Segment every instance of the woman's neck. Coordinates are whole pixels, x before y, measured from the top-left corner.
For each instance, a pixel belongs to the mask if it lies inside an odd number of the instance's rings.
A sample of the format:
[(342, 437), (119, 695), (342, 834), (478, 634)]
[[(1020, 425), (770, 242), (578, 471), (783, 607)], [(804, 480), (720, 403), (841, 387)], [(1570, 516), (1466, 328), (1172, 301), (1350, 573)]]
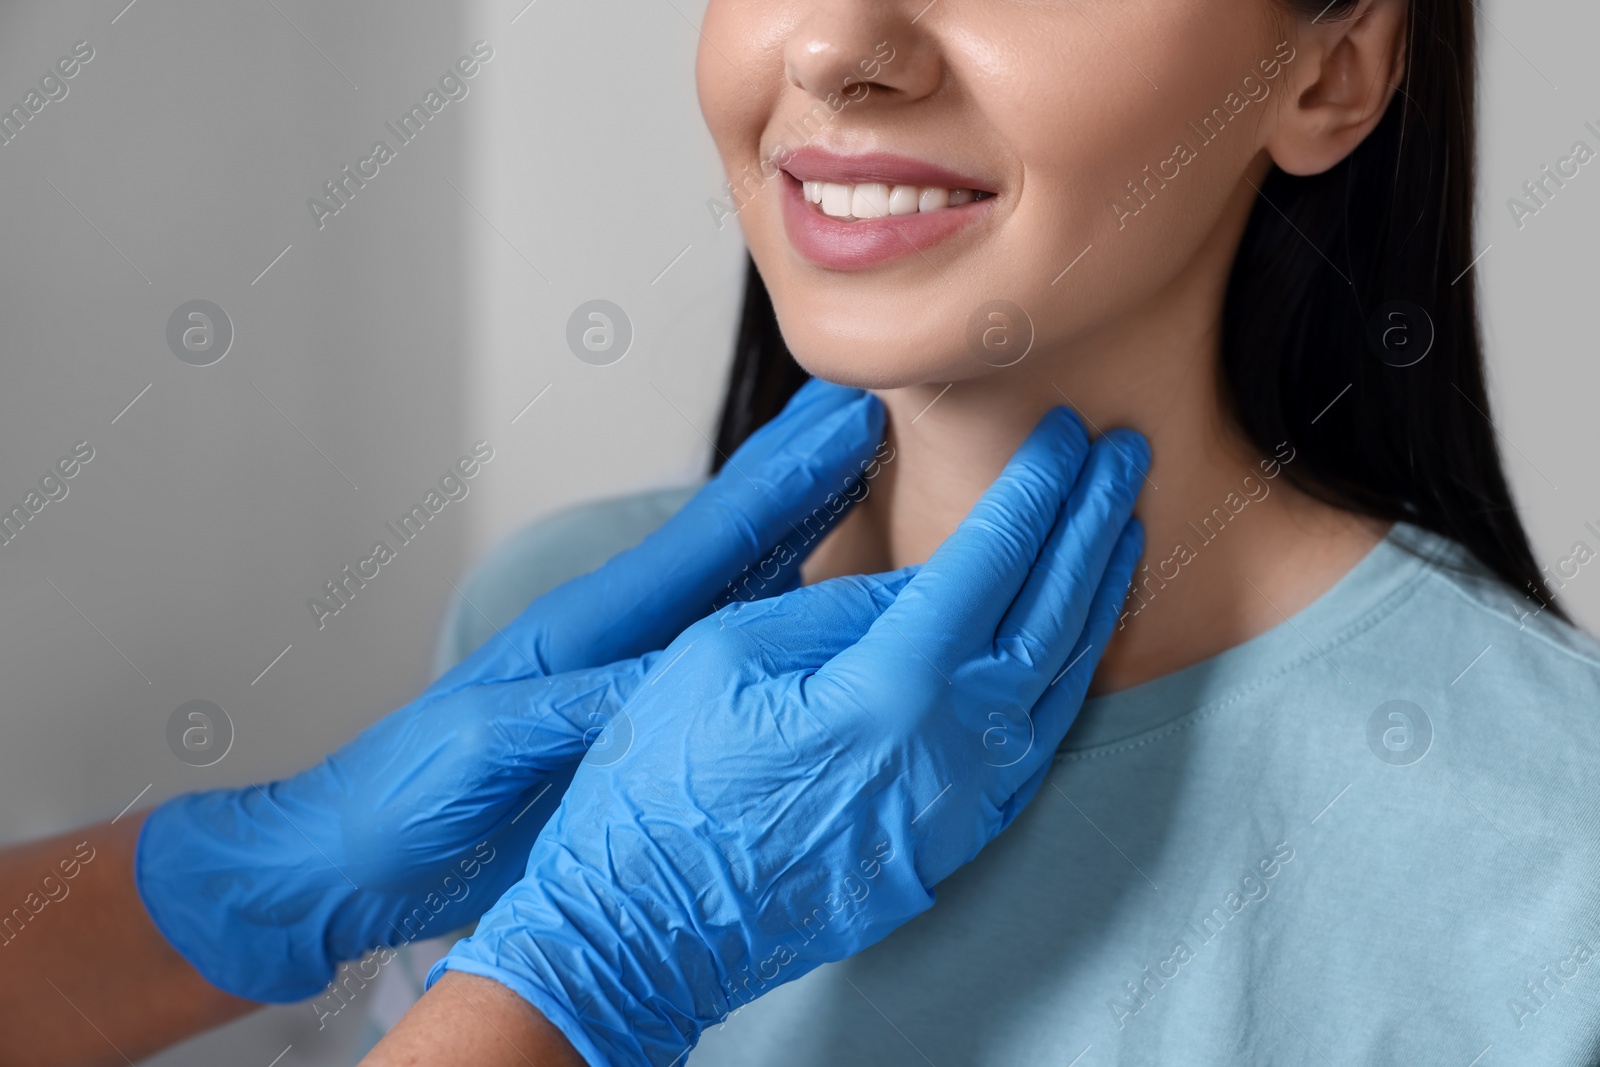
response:
[[(1101, 661), (1091, 693), (1113, 692), (1208, 658), (1276, 625), (1322, 594), (1379, 541), (1388, 525), (1332, 508), (1294, 489), (1285, 473), (1296, 463), (1298, 442), (1287, 441), (1264, 454), (1222, 415), (1218, 310), (1225, 264), (1191, 264), (1156, 302), (1068, 351), (1034, 352), (1014, 366), (964, 380), (879, 391), (888, 413), (888, 440), (895, 453), (871, 482), (868, 495), (822, 543), (805, 567), (806, 581), (923, 563), (964, 517), (1046, 410), (1065, 403), (1078, 413), (1093, 436), (1114, 426), (1129, 426), (1147, 435), (1154, 460), (1135, 512), (1145, 526), (1146, 544), (1120, 626)], [(1306, 397), (1307, 405), (1325, 405), (1331, 398)]]

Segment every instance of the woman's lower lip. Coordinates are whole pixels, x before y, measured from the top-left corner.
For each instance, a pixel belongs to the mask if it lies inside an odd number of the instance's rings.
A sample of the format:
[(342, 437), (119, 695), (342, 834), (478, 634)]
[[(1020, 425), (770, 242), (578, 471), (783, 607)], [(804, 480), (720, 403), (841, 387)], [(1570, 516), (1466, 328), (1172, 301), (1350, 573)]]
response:
[(949, 239), (987, 215), (994, 197), (936, 211), (845, 222), (825, 215), (804, 197), (802, 182), (783, 172), (781, 196), (785, 227), (792, 245), (801, 256), (818, 266), (841, 271), (866, 269), (900, 257), (918, 253)]

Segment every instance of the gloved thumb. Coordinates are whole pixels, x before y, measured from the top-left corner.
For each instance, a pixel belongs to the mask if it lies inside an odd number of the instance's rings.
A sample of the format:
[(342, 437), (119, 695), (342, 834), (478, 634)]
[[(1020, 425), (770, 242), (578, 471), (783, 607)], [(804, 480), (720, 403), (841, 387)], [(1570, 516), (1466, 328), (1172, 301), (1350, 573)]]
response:
[(917, 572), (916, 565), (878, 574), (845, 576), (801, 587), (776, 597), (728, 605), (701, 624), (736, 630), (753, 641), (774, 672), (817, 668), (861, 639)]
[[(344, 811), (346, 862), (357, 885), (385, 887), (391, 871), (405, 871), (438, 856), (449, 856), (482, 836), (483, 828), (513, 818), (555, 774), (573, 768), (594, 745), (615, 744), (623, 724), (614, 721), (661, 653), (652, 653), (600, 667), (548, 676), (473, 685), (425, 698), (387, 724), (380, 744), (356, 742), (365, 751), (345, 756), (365, 763), (361, 792), (338, 806)], [(393, 856), (395, 827), (403, 827), (404, 857)]]

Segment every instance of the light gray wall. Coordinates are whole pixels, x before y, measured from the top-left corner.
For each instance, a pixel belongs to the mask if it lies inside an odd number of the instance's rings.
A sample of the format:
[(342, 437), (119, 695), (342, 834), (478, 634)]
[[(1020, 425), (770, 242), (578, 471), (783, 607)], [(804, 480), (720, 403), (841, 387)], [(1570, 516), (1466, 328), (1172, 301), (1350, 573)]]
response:
[[(574, 501), (691, 479), (704, 465), (737, 307), (742, 250), (735, 230), (717, 231), (704, 205), (721, 180), (694, 98), (692, 66), (703, 0), (484, 0), (318, 3), (313, 0), (101, 0), (0, 6), (0, 102), (10, 106), (79, 39), (96, 54), (0, 157), (0, 304), (7, 346), (0, 376), (0, 502), (12, 503), (81, 439), (96, 455), (0, 555), (0, 842), (58, 831), (186, 790), (280, 776), (308, 763), (414, 693), (423, 682), (448, 582), (513, 528)], [(1539, 0), (1530, 7), (1487, 6), (1506, 37), (1486, 25), (1481, 262), (1501, 442), (1543, 560), (1553, 563), (1600, 518), (1600, 476), (1594, 467), (1594, 244), (1600, 236), (1600, 164), (1589, 166), (1519, 231), (1503, 202), (1581, 137), (1600, 150), (1600, 74), (1584, 54), (1600, 23), (1592, 8)], [(453, 504), (320, 631), (305, 604), (479, 438), (497, 450), (463, 502)], [(361, 1023), (352, 1011), (318, 1034), (311, 1012), (302, 1007), (271, 1010), (147, 1063), (267, 1063), (292, 1043), (281, 1065), (346, 1063)], [(469, 88), (320, 230), (305, 205), (480, 38), (496, 50)], [(573, 358), (562, 337), (569, 312), (594, 297), (621, 304), (635, 325), (635, 345), (619, 363), (599, 368)], [(189, 767), (169, 752), (164, 729), (173, 709), (192, 698), (218, 703), (235, 725), (234, 747), (214, 767)], [(169, 314), (197, 297), (224, 307), (237, 333), (227, 357), (205, 368), (179, 362), (164, 339)], [(1591, 629), (1600, 624), (1600, 567), (1584, 567), (1568, 592)]]
[[(522, 522), (576, 500), (695, 476), (708, 450), (686, 416), (708, 429), (731, 338), (738, 237), (725, 233), (717, 256), (701, 202), (717, 187), (716, 163), (698, 119), (691, 76), (699, 5), (563, 4), (484, 3), (149, 0), (0, 7), (0, 101), (15, 103), (80, 39), (95, 55), (0, 154), (0, 300), (7, 343), (0, 381), (0, 502), (10, 505), (83, 439), (95, 456), (0, 554), (0, 841), (60, 831), (183, 791), (281, 776), (309, 763), (415, 693), (425, 680), (448, 586), (483, 548)], [(365, 1009), (344, 1012), (319, 1034), (306, 1006), (270, 1010), (148, 1063), (267, 1063), (292, 1043), (280, 1065), (349, 1062)], [(495, 460), (321, 630), (305, 602), (372, 545), (478, 439), (495, 448)], [(468, 87), (319, 229), (305, 201), (369, 148), (478, 39), (495, 50)], [(567, 313), (594, 296), (625, 306), (639, 336), (626, 358), (609, 368), (579, 363), (563, 343)], [(236, 729), (233, 747), (214, 767), (189, 767), (169, 751), (165, 730), (174, 708), (195, 698), (221, 705)], [(164, 336), (173, 309), (198, 297), (222, 306), (237, 335), (224, 359), (203, 368), (179, 361)], [(552, 382), (551, 391), (512, 425), (525, 401)], [(689, 243), (691, 251), (653, 286), (652, 279)]]
[[(1537, 0), (1530, 4), (1479, 4), (1484, 74), (1480, 127), (1479, 250), (1486, 249), (1474, 270), (1484, 299), (1485, 338), (1490, 361), (1494, 418), (1508, 475), (1534, 542), (1537, 560), (1555, 575), (1578, 541), (1600, 552), (1600, 536), (1585, 527), (1588, 522), (1600, 530), (1600, 470), (1596, 470), (1596, 391), (1600, 384), (1596, 316), (1596, 243), (1600, 238), (1600, 157), (1586, 165), (1534, 215), (1518, 226), (1506, 202), (1514, 196), (1527, 201), (1520, 187), (1569, 154), (1578, 139), (1600, 153), (1600, 122), (1600, 71), (1589, 52), (1600, 25), (1600, 8), (1570, 0)], [(1575, 575), (1559, 595), (1591, 632), (1600, 632), (1600, 566), (1570, 564), (1565, 571)]]

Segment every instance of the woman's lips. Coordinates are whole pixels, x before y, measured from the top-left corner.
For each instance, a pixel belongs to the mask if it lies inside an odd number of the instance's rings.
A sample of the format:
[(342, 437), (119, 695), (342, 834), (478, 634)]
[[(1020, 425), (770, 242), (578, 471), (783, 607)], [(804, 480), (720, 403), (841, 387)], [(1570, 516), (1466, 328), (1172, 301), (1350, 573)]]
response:
[[(920, 253), (952, 237), (986, 217), (997, 197), (991, 196), (960, 205), (912, 214), (843, 220), (825, 215), (819, 206), (806, 198), (802, 181), (789, 171), (793, 161), (783, 171), (781, 197), (785, 227), (792, 245), (801, 256), (820, 267), (842, 271), (866, 269), (908, 255)], [(846, 177), (842, 167), (796, 168), (809, 180)], [(866, 178), (857, 171), (851, 174), (855, 182), (906, 176), (879, 169)], [(981, 189), (979, 184), (958, 185), (951, 181), (953, 187)], [(933, 177), (925, 172), (918, 177)]]
[(969, 175), (923, 160), (887, 152), (872, 152), (846, 156), (814, 145), (804, 145), (785, 154), (774, 149), (783, 171), (802, 181), (815, 180), (852, 184), (865, 182), (974, 190), (992, 194), (999, 192), (996, 185), (986, 178)]

